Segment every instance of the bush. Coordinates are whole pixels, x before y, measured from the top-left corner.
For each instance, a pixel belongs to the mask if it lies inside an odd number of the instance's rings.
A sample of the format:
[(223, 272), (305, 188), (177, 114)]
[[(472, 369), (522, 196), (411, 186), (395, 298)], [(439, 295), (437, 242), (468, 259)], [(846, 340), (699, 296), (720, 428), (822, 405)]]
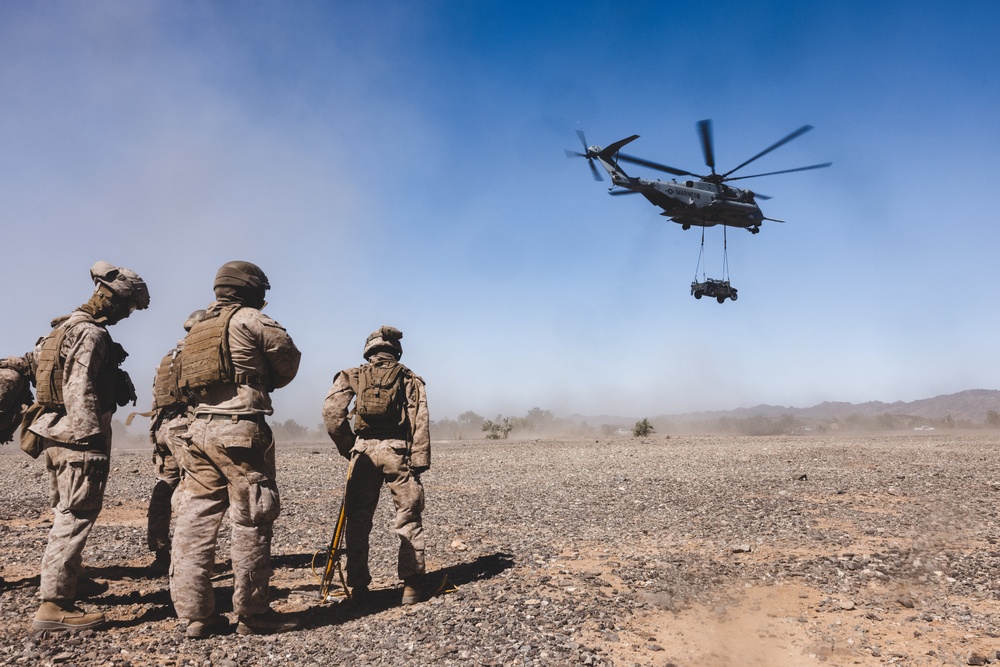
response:
[(655, 431), (654, 426), (645, 418), (633, 425), (632, 433), (636, 437), (646, 437)]
[(507, 439), (509, 434), (514, 427), (514, 425), (510, 418), (502, 418), (499, 414), (496, 421), (487, 420), (482, 423), (482, 430), (487, 433), (485, 437), (488, 439)]

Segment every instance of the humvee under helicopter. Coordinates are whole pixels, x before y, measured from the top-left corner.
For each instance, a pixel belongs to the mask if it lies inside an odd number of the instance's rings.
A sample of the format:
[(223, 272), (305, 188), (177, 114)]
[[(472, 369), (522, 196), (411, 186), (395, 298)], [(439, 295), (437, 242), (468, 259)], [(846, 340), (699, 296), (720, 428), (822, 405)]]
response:
[(691, 286), (691, 293), (696, 299), (700, 299), (705, 296), (717, 299), (718, 303), (723, 304), (727, 298), (736, 301), (738, 297), (737, 289), (732, 287), (729, 280), (704, 279), (704, 282), (698, 282), (697, 277)]

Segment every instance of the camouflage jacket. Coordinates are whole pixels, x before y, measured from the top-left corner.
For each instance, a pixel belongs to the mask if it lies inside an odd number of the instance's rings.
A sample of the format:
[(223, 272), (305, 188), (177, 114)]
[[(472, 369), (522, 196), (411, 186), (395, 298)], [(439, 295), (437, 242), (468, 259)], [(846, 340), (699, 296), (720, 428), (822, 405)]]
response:
[[(274, 414), (269, 391), (286, 386), (293, 380), (298, 371), (301, 354), (285, 329), (273, 319), (256, 309), (242, 306), (233, 316), (229, 325), (229, 343), (234, 373), (265, 378), (265, 383), (236, 384), (226, 383), (208, 388), (203, 394), (199, 394), (194, 409), (195, 414)], [(220, 309), (227, 304), (214, 301), (208, 308), (209, 312)]]
[[(111, 359), (113, 342), (106, 328), (93, 322), (83, 311), (75, 311), (63, 325), (66, 331), (60, 350), (63, 359), (62, 394), (65, 411), (46, 409), (31, 425), (30, 430), (41, 437), (68, 444), (76, 444), (95, 436), (103, 436), (104, 447), (110, 450), (111, 438), (111, 421), (115, 406), (112, 401), (111, 409), (103, 408), (96, 380), (106, 374), (107, 368), (116, 366), (116, 361)], [(36, 359), (40, 354), (41, 347), (40, 343), (35, 350)]]
[[(326, 429), (342, 455), (349, 458), (351, 450), (355, 447), (357, 437), (351, 425), (349, 410), (355, 395), (354, 387), (358, 385), (357, 377), (360, 369), (356, 367), (336, 373), (332, 387), (325, 400), (323, 408), (323, 418)], [(411, 374), (404, 380), (407, 400), (407, 409), (410, 432), (400, 439), (400, 447), (410, 449), (410, 467), (429, 468), (431, 461), (431, 447), (425, 383), (420, 377)], [(378, 353), (369, 361), (375, 361), (385, 354), (387, 358), (395, 358), (389, 353)]]

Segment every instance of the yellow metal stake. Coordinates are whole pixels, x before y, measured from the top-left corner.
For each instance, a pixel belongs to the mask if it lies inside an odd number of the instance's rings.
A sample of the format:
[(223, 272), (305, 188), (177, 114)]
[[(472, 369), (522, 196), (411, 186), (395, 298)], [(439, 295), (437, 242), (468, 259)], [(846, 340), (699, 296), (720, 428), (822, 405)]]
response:
[[(322, 577), (316, 572), (316, 559), (325, 550), (319, 550), (313, 555), (312, 568), (314, 574), (320, 581), (320, 597), (323, 602), (329, 602), (339, 597), (345, 597), (347, 601), (351, 599), (351, 594), (347, 586), (344, 571), (340, 560), (345, 553), (341, 545), (346, 521), (346, 501), (348, 486), (354, 464), (353, 458), (349, 467), (339, 514), (331, 542), (325, 551), (327, 558)], [(339, 579), (340, 590), (331, 590)]]

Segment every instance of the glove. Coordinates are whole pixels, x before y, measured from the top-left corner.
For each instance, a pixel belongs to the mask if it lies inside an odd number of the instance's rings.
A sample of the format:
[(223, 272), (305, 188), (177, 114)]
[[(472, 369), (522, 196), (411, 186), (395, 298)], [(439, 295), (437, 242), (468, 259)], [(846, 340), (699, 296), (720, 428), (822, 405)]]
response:
[(92, 484), (103, 484), (107, 479), (109, 471), (109, 456), (102, 451), (90, 450), (86, 452), (83, 470), (85, 476), (89, 478)]

